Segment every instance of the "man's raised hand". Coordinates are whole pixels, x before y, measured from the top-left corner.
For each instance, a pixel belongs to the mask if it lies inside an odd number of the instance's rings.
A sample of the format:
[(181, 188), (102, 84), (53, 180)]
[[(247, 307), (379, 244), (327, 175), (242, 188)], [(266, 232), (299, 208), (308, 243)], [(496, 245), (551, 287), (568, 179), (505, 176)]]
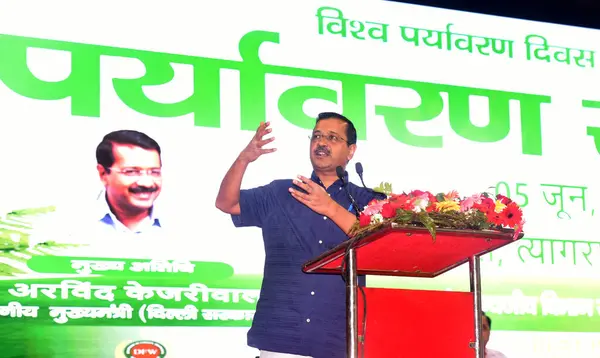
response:
[(273, 137), (265, 139), (264, 137), (272, 132), (272, 128), (269, 128), (270, 122), (261, 122), (255, 134), (250, 142), (242, 152), (239, 158), (249, 163), (254, 161), (258, 159), (261, 155), (275, 152), (277, 148), (271, 148), (267, 149), (263, 148), (266, 144), (273, 142), (275, 138)]

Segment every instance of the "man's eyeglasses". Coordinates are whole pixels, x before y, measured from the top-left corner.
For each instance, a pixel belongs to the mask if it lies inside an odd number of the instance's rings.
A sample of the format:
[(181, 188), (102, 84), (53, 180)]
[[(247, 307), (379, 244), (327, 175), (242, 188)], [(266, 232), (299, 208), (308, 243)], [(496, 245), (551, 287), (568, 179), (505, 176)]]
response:
[(128, 168), (121, 169), (109, 168), (109, 170), (114, 171), (128, 177), (140, 177), (144, 175), (148, 175), (155, 178), (160, 178), (162, 175), (162, 170), (157, 168), (151, 169)]
[(320, 133), (316, 132), (309, 136), (309, 139), (313, 142), (318, 141), (324, 138), (325, 139), (329, 142), (332, 143), (337, 143), (346, 142), (347, 144), (347, 140), (335, 134), (327, 134), (327, 135)]

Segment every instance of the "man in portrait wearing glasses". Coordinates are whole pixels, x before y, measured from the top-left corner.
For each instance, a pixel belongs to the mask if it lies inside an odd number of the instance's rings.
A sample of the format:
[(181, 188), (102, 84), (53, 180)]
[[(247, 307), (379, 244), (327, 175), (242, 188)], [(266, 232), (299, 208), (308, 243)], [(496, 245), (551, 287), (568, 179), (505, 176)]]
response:
[(98, 209), (98, 220), (102, 230), (108, 230), (124, 235), (133, 235), (152, 234), (161, 228), (160, 218), (154, 208), (154, 203), (160, 194), (162, 185), (161, 158), (161, 149), (157, 142), (145, 134), (137, 131), (129, 130), (120, 130), (106, 134), (96, 149), (97, 170), (101, 181), (105, 189), (99, 198)]
[(154, 204), (162, 190), (161, 149), (157, 142), (144, 133), (131, 130), (118, 130), (105, 135), (96, 148), (96, 170), (103, 188), (95, 200), (89, 200), (87, 196), (68, 200), (68, 204), (60, 207), (53, 213), (37, 223), (30, 237), (30, 242), (35, 243), (53, 241), (60, 243), (84, 245), (98, 244), (104, 247), (110, 242), (138, 244), (140, 239), (145, 243), (152, 239), (163, 240), (171, 237), (164, 232), (162, 217)]
[[(357, 137), (355, 127), (349, 119), (337, 113), (328, 112), (319, 114), (311, 136), (310, 155), (313, 171), (310, 177), (299, 175), (295, 180), (276, 180), (266, 185), (251, 189), (241, 190), (242, 179), (248, 165), (264, 154), (275, 152), (274, 148), (263, 148), (275, 138), (264, 138), (272, 132), (269, 123), (261, 123), (250, 143), (240, 154), (223, 179), (216, 202), (217, 208), (231, 215), (236, 227), (254, 226), (262, 229), (265, 251), (265, 266), (260, 296), (252, 326), (248, 333), (248, 345), (259, 349), (261, 358), (297, 357), (332, 358), (345, 357), (346, 328), (345, 293), (345, 284), (340, 276), (308, 274), (301, 272), (302, 265), (307, 261), (347, 240), (349, 231), (356, 221), (356, 211), (343, 187), (345, 182), (349, 191), (361, 208), (379, 194), (347, 182), (339, 180), (336, 171), (337, 166), (345, 167), (355, 154)], [(364, 285), (364, 277), (360, 277), (359, 284)]]

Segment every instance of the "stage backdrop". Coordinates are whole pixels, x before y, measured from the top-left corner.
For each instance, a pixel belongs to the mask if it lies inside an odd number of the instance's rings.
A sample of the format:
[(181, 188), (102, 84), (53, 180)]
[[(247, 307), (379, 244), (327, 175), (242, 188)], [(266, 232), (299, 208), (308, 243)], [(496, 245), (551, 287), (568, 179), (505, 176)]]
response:
[[(65, 1), (5, 1), (0, 4), (0, 276), (0, 334), (3, 357), (126, 357), (144, 351), (144, 357), (253, 357), (258, 352), (246, 346), (246, 332), (251, 324), (262, 277), (264, 253), (259, 229), (234, 229), (229, 217), (215, 209), (214, 202), (221, 179), (262, 120), (271, 121), (278, 151), (250, 165), (242, 187), (254, 187), (276, 179), (311, 174), (308, 137), (318, 111), (340, 111), (353, 120), (360, 136), (355, 161), (363, 162), (367, 186), (390, 182), (396, 192), (418, 189), (434, 191), (458, 190), (463, 196), (484, 191), (505, 193), (524, 207), (526, 238), (483, 258), (483, 305), (494, 321), (490, 345), (512, 358), (600, 357), (600, 265), (598, 164), (600, 159), (599, 31), (393, 3), (313, 0), (294, 1), (190, 1), (150, 2), (138, 0), (89, 2)], [(95, 147), (107, 132), (118, 129), (139, 129), (156, 139), (164, 150), (164, 189), (158, 200), (167, 237), (152, 240), (115, 240), (97, 235), (89, 224), (101, 188), (95, 166)], [(468, 290), (467, 267), (462, 267), (435, 280), (411, 280), (369, 277), (370, 286)], [(430, 323), (433, 342), (438, 334), (435, 321)], [(353, 182), (359, 182), (352, 162), (349, 171)]]

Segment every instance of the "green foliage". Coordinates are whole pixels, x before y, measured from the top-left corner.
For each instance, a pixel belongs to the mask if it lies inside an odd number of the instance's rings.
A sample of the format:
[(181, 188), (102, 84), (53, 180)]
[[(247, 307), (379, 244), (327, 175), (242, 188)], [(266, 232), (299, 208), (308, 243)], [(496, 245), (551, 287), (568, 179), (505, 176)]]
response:
[(433, 241), (435, 242), (436, 236), (436, 225), (434, 220), (425, 212), (421, 212), (416, 215), (416, 216), (418, 220), (424, 227), (428, 229), (428, 230), (432, 236)]
[(67, 246), (49, 242), (40, 243), (32, 247), (30, 241), (30, 236), (33, 229), (35, 220), (39, 217), (55, 211), (55, 207), (49, 206), (50, 207), (30, 208), (12, 211), (0, 217), (0, 277), (27, 273), (22, 269), (27, 266), (27, 262), (31, 257), (38, 256), (46, 256), (53, 255), (54, 251)]
[(48, 207), (32, 208), (22, 209), (13, 211), (9, 213), (8, 212), (8, 216), (18, 216), (16, 217), (22, 216), (35, 215), (44, 214), (52, 212), (53, 212), (57, 209), (53, 206), (46, 206)]
[(381, 182), (380, 185), (372, 189), (377, 192), (382, 193), (389, 196), (390, 195), (393, 193), (392, 186), (392, 184), (387, 182)]

